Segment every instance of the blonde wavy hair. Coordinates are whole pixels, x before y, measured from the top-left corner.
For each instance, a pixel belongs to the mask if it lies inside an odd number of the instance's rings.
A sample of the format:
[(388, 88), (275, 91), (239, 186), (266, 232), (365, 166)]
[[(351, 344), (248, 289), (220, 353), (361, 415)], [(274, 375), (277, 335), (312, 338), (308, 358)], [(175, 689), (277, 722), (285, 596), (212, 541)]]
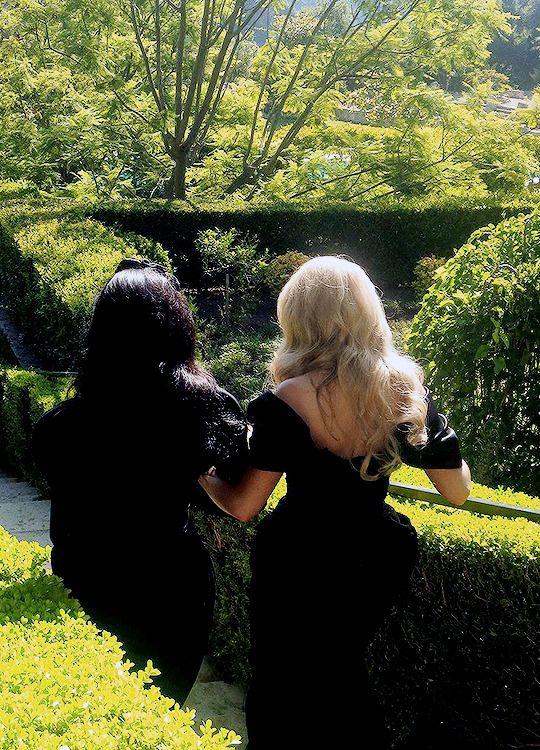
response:
[(313, 258), (300, 267), (285, 285), (278, 298), (277, 313), (283, 336), (269, 369), (275, 384), (315, 371), (323, 375), (317, 387), (317, 398), (324, 423), (331, 435), (327, 419), (333, 416), (330, 387), (336, 383), (350, 406), (356, 431), (355, 442), (360, 438), (367, 449), (359, 471), (363, 479), (372, 480), (380, 476), (366, 473), (372, 457), (380, 459), (380, 473), (389, 475), (401, 462), (398, 440), (394, 431), (398, 425), (407, 424), (407, 441), (414, 446), (425, 444), (427, 437), (425, 424), (427, 408), (422, 368), (410, 358), (396, 351), (381, 300), (373, 283), (359, 265), (340, 257), (327, 256)]

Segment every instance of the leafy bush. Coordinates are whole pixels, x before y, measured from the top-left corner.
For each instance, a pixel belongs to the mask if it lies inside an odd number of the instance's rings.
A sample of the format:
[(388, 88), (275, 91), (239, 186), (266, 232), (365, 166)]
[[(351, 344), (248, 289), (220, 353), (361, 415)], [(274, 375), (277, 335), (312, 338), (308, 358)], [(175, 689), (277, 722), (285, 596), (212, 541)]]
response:
[(82, 210), (66, 207), (61, 218), (58, 204), (53, 203), (50, 210), (53, 216), (48, 217), (45, 206), (29, 204), (0, 212), (0, 296), (25, 334), (28, 342), (48, 367), (63, 368), (72, 366), (95, 294), (111, 276), (120, 260), (127, 256), (144, 256), (169, 266), (169, 261), (161, 247), (143, 237), (128, 234), (122, 236), (92, 219), (86, 218)]
[(289, 251), (272, 259), (265, 270), (265, 282), (270, 291), (274, 296), (278, 296), (282, 288), (296, 270), (308, 260), (310, 257), (303, 253), (293, 251)]
[(242, 401), (246, 401), (258, 393), (267, 376), (267, 367), (272, 355), (274, 348), (275, 331), (271, 331), (266, 336), (264, 332), (256, 333), (234, 331), (225, 336), (217, 337), (207, 336), (203, 342), (205, 363), (221, 385), (231, 392)]
[(0, 667), (3, 677), (0, 687), (0, 749), (9, 750), (21, 746), (28, 750), (66, 750), (77, 748), (168, 748), (180, 750), (223, 750), (239, 744), (240, 739), (234, 732), (212, 728), (210, 720), (201, 726), (198, 733), (194, 728), (194, 711), (181, 709), (149, 684), (156, 673), (150, 661), (145, 670), (131, 671), (132, 664), (125, 660), (122, 646), (112, 634), (100, 631), (90, 622), (56, 577), (46, 573), (44, 566), (48, 559), (48, 550), (34, 543), (19, 542), (0, 527)]
[(436, 271), (445, 264), (445, 259), (433, 255), (429, 255), (419, 260), (415, 268), (415, 278), (413, 283), (413, 287), (417, 298), (420, 301), (434, 282)]
[(262, 285), (266, 263), (265, 253), (260, 253), (257, 249), (257, 244), (246, 237), (242, 237), (236, 229), (232, 228), (226, 231), (218, 229), (208, 229), (199, 233), (196, 239), (195, 244), (200, 256), (203, 269), (203, 284), (207, 287), (218, 285), (225, 286), (229, 277), (230, 288), (225, 290), (223, 314), (228, 320), (230, 312), (237, 313), (246, 312), (253, 306), (256, 296)]
[(438, 272), (436, 281), (427, 294), (410, 330), (407, 347), (415, 356), (427, 358), (428, 381), (444, 402), (444, 410), (458, 427), (465, 453), (479, 478), (490, 484), (502, 484), (540, 495), (539, 413), (540, 393), (540, 295), (540, 215), (534, 214), (527, 218), (522, 215), (478, 231)]
[(7, 201), (24, 199), (37, 197), (38, 192), (36, 184), (22, 180), (14, 180), (12, 181), (0, 181), (0, 207)]
[(370, 207), (358, 208), (340, 205), (314, 206), (296, 206), (289, 203), (247, 204), (233, 200), (229, 202), (192, 204), (178, 201), (155, 200), (105, 203), (89, 211), (93, 217), (108, 224), (114, 224), (124, 230), (133, 231), (160, 242), (167, 249), (184, 287), (201, 287), (203, 272), (200, 255), (196, 250), (195, 241), (199, 233), (209, 228), (217, 228), (226, 231), (234, 227), (241, 235), (257, 239), (260, 254), (267, 248), (271, 257), (293, 250), (310, 254), (345, 253), (364, 266), (375, 282), (381, 286), (413, 283), (415, 263), (429, 253), (446, 258), (479, 227), (517, 213), (532, 210), (536, 201), (531, 197), (530, 201), (513, 203), (490, 200), (475, 203), (462, 200), (439, 202), (424, 199), (380, 202)]

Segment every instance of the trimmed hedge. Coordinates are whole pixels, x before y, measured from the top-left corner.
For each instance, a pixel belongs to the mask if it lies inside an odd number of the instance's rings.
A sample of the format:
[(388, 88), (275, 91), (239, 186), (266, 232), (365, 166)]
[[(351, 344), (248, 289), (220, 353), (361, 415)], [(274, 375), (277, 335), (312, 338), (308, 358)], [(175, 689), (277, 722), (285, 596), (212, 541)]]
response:
[[(414, 750), (439, 750), (444, 747), (498, 750), (523, 746), (540, 732), (540, 717), (531, 709), (540, 675), (537, 636), (540, 620), (537, 604), (537, 589), (540, 572), (540, 526), (524, 519), (488, 518), (462, 511), (394, 498), (391, 505), (409, 516), (420, 533), (420, 562), (414, 577), (412, 595), (400, 615), (392, 619), (373, 647), (371, 657), (372, 670), (396, 738), (404, 739), (415, 730)], [(247, 611), (247, 586), (250, 578), (249, 547), (258, 522), (242, 525), (231, 519), (213, 519), (198, 513), (197, 522), (214, 559), (218, 577), (218, 597), (212, 641), (213, 658), (225, 679), (242, 680), (248, 679), (247, 653), (249, 638)], [(23, 426), (29, 422), (28, 409), (36, 416), (62, 394), (67, 383), (11, 369), (5, 371), (0, 423), (6, 413), (11, 414), (10, 440), (16, 440), (17, 425)], [(496, 490), (473, 484), (473, 495), (525, 506), (540, 507), (540, 499), (500, 488)], [(21, 450), (28, 436), (23, 432), (12, 455), (24, 462), (18, 473), (39, 480), (25, 450)], [(428, 484), (424, 473), (404, 466), (392, 478), (411, 484)], [(430, 741), (422, 736), (422, 729), (412, 730), (416, 720), (429, 721)], [(283, 480), (272, 496), (270, 509), (286, 489)], [(16, 397), (17, 390), (26, 394), (25, 398)]]
[[(485, 518), (468, 512), (391, 498), (393, 508), (408, 515), (419, 532), (420, 560), (414, 574), (411, 594), (402, 610), (389, 619), (388, 625), (372, 646), (369, 664), (395, 740), (410, 742), (414, 750), (438, 750), (445, 748), (500, 750), (523, 746), (540, 731), (540, 718), (532, 709), (540, 673), (537, 635), (540, 623), (537, 601), (540, 566), (540, 526), (524, 519)], [(198, 515), (198, 525), (211, 550), (218, 574), (218, 596), (211, 652), (228, 680), (247, 680), (249, 673), (246, 655), (249, 644), (247, 587), (250, 575), (248, 552), (258, 521), (242, 526), (230, 519), (218, 520)], [(540, 499), (473, 484), (473, 495), (511, 503), (540, 507)], [(427, 478), (403, 468), (394, 475), (394, 479), (427, 486)], [(272, 496), (270, 508), (287, 489), (283, 481)]]
[(1, 465), (28, 481), (41, 486), (43, 483), (34, 463), (31, 448), (31, 435), (33, 425), (40, 416), (67, 397), (69, 382), (66, 378), (48, 377), (44, 375), (15, 368), (3, 368), (0, 364), (0, 461)]
[(395, 286), (413, 282), (415, 265), (425, 255), (449, 256), (455, 248), (463, 244), (474, 230), (508, 216), (532, 209), (536, 202), (532, 199), (505, 203), (497, 201), (481, 203), (412, 201), (383, 203), (363, 209), (332, 206), (323, 209), (292, 205), (223, 203), (194, 205), (186, 202), (160, 200), (104, 203), (91, 211), (93, 217), (126, 231), (136, 232), (159, 242), (167, 249), (183, 284), (196, 287), (202, 284), (203, 270), (200, 256), (196, 249), (195, 240), (200, 231), (215, 227), (225, 230), (233, 228), (257, 240), (261, 249), (268, 248), (273, 256), (293, 250), (310, 254), (345, 253), (363, 265), (377, 284)]
[(49, 203), (15, 203), (0, 212), (0, 298), (7, 305), (14, 320), (24, 332), (28, 343), (46, 366), (54, 369), (73, 367), (73, 360), (80, 347), (80, 339), (85, 327), (94, 296), (111, 276), (120, 260), (127, 256), (143, 256), (161, 263), (170, 268), (168, 257), (161, 247), (139, 235), (121, 234), (86, 216), (84, 208), (70, 202), (57, 201)]
[(240, 744), (240, 737), (230, 730), (213, 728), (209, 720), (197, 732), (194, 728), (195, 711), (183, 710), (150, 684), (156, 672), (149, 661), (145, 670), (132, 671), (133, 664), (125, 660), (121, 643), (111, 634), (99, 630), (88, 620), (75, 600), (71, 599), (59, 579), (44, 570), (50, 551), (34, 543), (20, 542), (0, 528), (0, 725), (0, 749), (51, 750), (74, 750), (78, 748), (108, 748), (115, 750), (166, 748), (172, 750), (222, 750)]

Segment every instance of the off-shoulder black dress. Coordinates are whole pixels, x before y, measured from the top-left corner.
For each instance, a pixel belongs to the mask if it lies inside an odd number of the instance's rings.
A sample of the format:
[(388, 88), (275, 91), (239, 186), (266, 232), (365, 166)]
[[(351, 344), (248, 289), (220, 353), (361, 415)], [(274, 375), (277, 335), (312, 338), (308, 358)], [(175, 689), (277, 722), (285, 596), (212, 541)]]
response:
[(205, 652), (213, 605), (213, 580), (208, 554), (189, 520), (189, 506), (207, 498), (197, 484), (199, 475), (215, 465), (222, 477), (233, 481), (246, 470), (247, 444), (245, 417), (237, 401), (222, 389), (197, 399), (192, 395), (173, 394), (149, 395), (132, 402), (117, 398), (111, 403), (92, 403), (79, 396), (65, 401), (39, 419), (34, 430), (34, 456), (51, 489), (51, 513), (52, 567), (98, 625), (116, 634), (127, 648), (128, 655), (139, 667), (151, 658), (163, 674), (156, 681), (170, 695), (182, 703), (193, 683)]
[[(250, 750), (332, 747), (332, 731), (338, 723), (341, 738), (350, 727), (351, 746), (358, 750), (381, 750), (389, 746), (385, 723), (371, 690), (365, 663), (366, 649), (378, 628), (406, 587), (417, 558), (417, 537), (409, 519), (384, 503), (390, 479), (382, 475), (373, 481), (362, 480), (359, 471), (360, 460), (348, 461), (314, 445), (307, 424), (289, 405), (271, 392), (265, 392), (250, 404), (247, 417), (254, 427), (250, 442), (250, 465), (259, 469), (286, 473), (287, 493), (274, 511), (259, 524), (252, 555), (251, 615), (252, 619), (252, 680), (246, 707)], [(457, 439), (426, 390), (428, 442), (422, 449), (411, 448), (405, 440), (406, 426), (398, 430), (404, 462), (422, 468), (459, 468), (462, 463)], [(377, 462), (373, 460), (368, 473), (376, 474)]]

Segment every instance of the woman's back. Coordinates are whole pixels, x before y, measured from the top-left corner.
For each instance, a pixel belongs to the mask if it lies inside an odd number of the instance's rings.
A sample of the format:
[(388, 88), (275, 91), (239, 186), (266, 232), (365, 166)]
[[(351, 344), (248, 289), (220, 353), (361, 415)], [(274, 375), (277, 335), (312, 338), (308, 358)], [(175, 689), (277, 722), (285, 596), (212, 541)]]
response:
[(232, 461), (241, 465), (244, 424), (240, 407), (230, 395), (219, 389), (203, 399), (186, 399), (175, 393), (150, 394), (134, 403), (120, 398), (99, 404), (80, 397), (71, 398), (43, 416), (36, 425), (34, 439), (36, 459), (50, 485), (52, 497), (51, 540), (56, 547), (77, 547), (99, 543), (103, 554), (111, 556), (120, 550), (146, 548), (163, 553), (184, 530), (188, 519), (188, 506), (199, 494), (197, 477), (212, 465)]

